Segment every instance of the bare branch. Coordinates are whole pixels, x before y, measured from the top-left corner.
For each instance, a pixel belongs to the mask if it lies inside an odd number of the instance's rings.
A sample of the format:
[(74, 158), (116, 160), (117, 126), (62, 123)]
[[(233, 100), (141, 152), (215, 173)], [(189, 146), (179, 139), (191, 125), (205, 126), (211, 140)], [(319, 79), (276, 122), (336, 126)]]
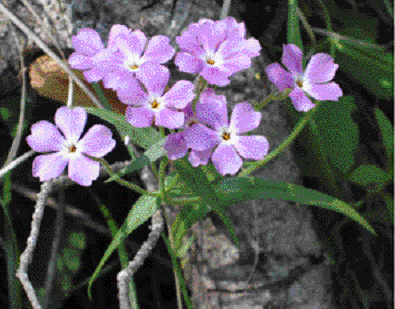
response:
[(132, 279), (133, 275), (142, 265), (144, 261), (152, 250), (159, 238), (164, 226), (162, 215), (162, 212), (159, 208), (152, 216), (152, 224), (151, 228), (152, 230), (148, 237), (147, 241), (144, 243), (136, 255), (133, 261), (129, 263), (128, 267), (119, 272), (117, 276), (119, 296), (120, 306), (121, 309), (129, 309), (128, 288), (128, 284)]

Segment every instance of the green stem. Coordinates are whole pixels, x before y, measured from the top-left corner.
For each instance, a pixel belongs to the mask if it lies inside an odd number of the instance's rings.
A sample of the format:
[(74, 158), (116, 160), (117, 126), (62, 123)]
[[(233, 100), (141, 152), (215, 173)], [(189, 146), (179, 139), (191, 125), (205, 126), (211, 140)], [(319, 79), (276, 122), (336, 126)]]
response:
[(160, 162), (159, 173), (159, 189), (161, 197), (166, 201), (165, 182), (165, 169), (168, 163), (168, 159), (165, 155)]
[(194, 91), (195, 91), (196, 95), (194, 99), (192, 100), (191, 105), (193, 110), (195, 110), (196, 105), (198, 101), (200, 98), (201, 94), (206, 87), (207, 86), (207, 82), (201, 75), (198, 80), (197, 84)]
[[(143, 195), (148, 195), (156, 197), (159, 196), (159, 192), (149, 192), (146, 190), (136, 185), (121, 178), (117, 177), (114, 180), (123, 186), (127, 187)], [(111, 176), (115, 175), (114, 174), (110, 165), (102, 158), (97, 158), (84, 154), (86, 156), (95, 161), (97, 161), (101, 163), (108, 171)]]
[[(317, 0), (321, 7), (323, 11), (327, 30), (330, 32), (332, 32), (332, 26), (330, 16), (328, 11), (322, 0)], [(330, 37), (329, 36), (330, 48), (330, 53), (333, 58), (335, 57), (335, 44), (332, 38)]]
[(293, 90), (291, 89), (287, 89), (287, 90), (281, 93), (277, 92), (274, 93), (265, 98), (266, 99), (261, 102), (256, 104), (255, 109), (255, 111), (258, 111), (264, 107), (270, 102), (273, 101), (284, 100), (288, 98), (288, 94)]
[(203, 201), (203, 198), (196, 196), (193, 197), (187, 197), (171, 198), (167, 197), (167, 201), (172, 205), (182, 205), (193, 204), (198, 203)]
[(273, 151), (266, 156), (263, 160), (252, 163), (249, 167), (242, 171), (239, 175), (241, 177), (246, 177), (260, 167), (265, 165), (277, 156), (294, 141), (303, 129), (313, 117), (318, 107), (319, 103), (316, 103), (316, 107), (310, 110), (305, 117), (302, 118), (291, 133), (289, 137), (285, 139), (283, 143)]

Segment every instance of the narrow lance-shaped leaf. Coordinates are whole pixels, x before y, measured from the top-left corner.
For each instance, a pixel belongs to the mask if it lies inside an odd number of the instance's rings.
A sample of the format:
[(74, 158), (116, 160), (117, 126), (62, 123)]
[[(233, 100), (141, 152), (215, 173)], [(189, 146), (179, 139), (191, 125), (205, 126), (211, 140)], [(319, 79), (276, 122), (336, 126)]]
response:
[(221, 219), (227, 227), (234, 240), (237, 245), (239, 245), (238, 240), (234, 231), (234, 228), (229, 218), (226, 213), (225, 204), (218, 197), (216, 193), (207, 179), (204, 172), (199, 168), (193, 168), (187, 160), (181, 159), (173, 162), (182, 179), (185, 183), (188, 186), (196, 193), (203, 198), (204, 203), (216, 213)]
[(151, 162), (155, 162), (158, 159), (165, 155), (167, 153), (163, 147), (166, 141), (166, 138), (159, 141), (152, 146), (139, 157), (133, 161), (127, 166), (123, 169), (117, 173), (111, 176), (106, 182), (110, 182), (118, 178), (131, 173), (142, 168), (144, 166)]
[(148, 195), (144, 195), (139, 198), (130, 211), (124, 223), (118, 231), (116, 235), (109, 246), (106, 250), (98, 266), (89, 281), (88, 290), (88, 295), (91, 299), (91, 291), (92, 285), (95, 280), (98, 276), (101, 270), (105, 263), (111, 255), (124, 240), (130, 234), (138, 227), (148, 220), (150, 218), (157, 208), (156, 198)]
[(222, 199), (223, 203), (232, 204), (263, 198), (272, 198), (280, 200), (292, 201), (303, 204), (316, 206), (332, 210), (343, 214), (362, 225), (371, 232), (376, 235), (376, 233), (366, 220), (351, 206), (344, 202), (328, 195), (311, 189), (285, 182), (274, 181), (256, 177), (234, 177), (228, 178), (221, 181), (216, 188), (217, 195)]

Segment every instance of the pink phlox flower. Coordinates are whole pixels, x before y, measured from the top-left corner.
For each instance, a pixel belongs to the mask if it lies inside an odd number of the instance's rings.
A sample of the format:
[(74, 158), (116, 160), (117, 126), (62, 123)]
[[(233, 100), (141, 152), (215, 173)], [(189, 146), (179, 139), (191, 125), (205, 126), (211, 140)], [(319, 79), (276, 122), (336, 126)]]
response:
[[(170, 160), (175, 160), (179, 159), (183, 157), (187, 154), (189, 147), (187, 146), (187, 142), (185, 138), (185, 133), (189, 131), (194, 124), (198, 123), (198, 121), (190, 103), (189, 103), (183, 111), (185, 115), (185, 121), (183, 127), (182, 126), (183, 131), (172, 133), (168, 135), (164, 147)], [(192, 166), (196, 167), (200, 165), (206, 165), (212, 154), (212, 149), (202, 151), (194, 150), (190, 151), (188, 159)]]
[(296, 110), (305, 112), (316, 106), (306, 95), (306, 93), (315, 99), (322, 101), (327, 100), (338, 101), (338, 98), (343, 95), (342, 91), (338, 84), (334, 82), (329, 82), (333, 79), (338, 66), (330, 55), (323, 53), (319, 53), (312, 56), (303, 73), (302, 62), (303, 54), (299, 47), (293, 44), (283, 45), (282, 63), (288, 70), (287, 72), (279, 63), (273, 63), (266, 68), (266, 72), (270, 81), (274, 83), (282, 93), (287, 89), (292, 89), (289, 95), (296, 109)]
[(170, 40), (168, 37), (161, 35), (157, 35), (151, 38), (147, 45), (147, 38), (141, 30), (137, 30), (127, 33), (122, 33), (121, 35), (117, 36), (115, 44), (117, 50), (114, 56), (113, 64), (115, 68), (112, 72), (105, 77), (104, 82), (104, 86), (115, 90), (128, 88), (129, 86), (128, 82), (134, 78), (140, 79), (141, 75), (146, 69), (146, 64), (154, 65), (157, 70), (164, 69), (169, 70), (164, 66), (162, 65), (171, 59), (175, 53), (175, 49), (169, 44)]
[(234, 18), (230, 17), (220, 21), (215, 21), (203, 19), (196, 23), (191, 24), (176, 40), (181, 50), (176, 56), (175, 63), (180, 71), (196, 74), (201, 74), (210, 84), (214, 84), (220, 86), (225, 86), (230, 82), (229, 77), (237, 72), (247, 68), (251, 65), (251, 57), (258, 56), (261, 47), (258, 41), (252, 38), (248, 40), (245, 39), (245, 27), (244, 23), (237, 23)]
[(184, 112), (182, 111), (186, 106), (194, 97), (193, 89), (194, 87), (192, 82), (183, 80), (177, 82), (166, 92), (164, 92), (170, 76), (169, 70), (162, 68), (150, 63), (147, 63), (144, 70), (140, 74), (140, 80), (148, 92), (143, 89), (136, 79), (134, 81), (128, 89), (117, 93), (122, 102), (126, 104), (131, 104), (137, 107), (128, 107), (126, 111), (126, 118), (134, 127), (147, 127), (153, 124), (171, 129), (181, 128), (184, 123)]
[[(95, 125), (91, 127), (81, 140), (80, 138), (86, 123), (87, 115), (85, 110), (80, 107), (73, 109), (66, 107), (61, 107), (56, 111), (55, 118), (55, 122), (56, 126), (47, 121), (40, 121), (34, 124), (31, 128), (31, 134), (25, 139), (33, 150), (44, 153), (51, 152), (50, 154), (40, 155), (34, 159), (32, 172), (34, 177), (39, 177), (42, 182), (60, 176), (68, 163), (68, 176), (74, 181), (83, 186), (90, 186), (93, 180), (97, 179), (99, 175), (100, 166), (99, 162), (93, 160), (85, 155), (97, 158), (103, 157), (114, 148), (116, 143), (112, 136), (111, 130), (102, 125)], [(58, 129), (64, 134), (61, 134)]]
[(211, 159), (218, 172), (222, 175), (230, 174), (233, 175), (239, 171), (243, 163), (241, 157), (248, 159), (261, 160), (267, 154), (269, 147), (269, 143), (265, 137), (253, 135), (249, 136), (240, 135), (258, 127), (262, 116), (259, 112), (255, 112), (252, 106), (246, 102), (240, 103), (235, 106), (229, 123), (225, 96), (217, 96), (212, 89), (206, 89), (202, 94), (202, 98), (196, 108), (196, 114), (200, 123), (193, 125), (189, 131), (184, 136), (188, 146), (194, 150), (202, 151), (206, 151), (215, 147), (212, 154)]
[(132, 31), (125, 26), (116, 24), (110, 30), (107, 49), (104, 45), (99, 35), (95, 30), (88, 28), (83, 28), (78, 31), (77, 35), (72, 36), (72, 44), (76, 51), (70, 55), (68, 61), (71, 67), (75, 69), (82, 70), (85, 78), (88, 82), (97, 82), (103, 79), (105, 75), (115, 69), (114, 64), (115, 59), (113, 54), (116, 50), (115, 40), (119, 35), (128, 33)]

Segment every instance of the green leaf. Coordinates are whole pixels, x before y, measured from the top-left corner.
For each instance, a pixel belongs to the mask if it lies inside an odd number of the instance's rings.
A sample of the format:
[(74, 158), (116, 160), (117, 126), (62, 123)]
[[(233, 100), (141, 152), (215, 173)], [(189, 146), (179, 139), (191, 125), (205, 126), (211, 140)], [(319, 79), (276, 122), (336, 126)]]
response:
[(303, 53), (303, 46), (301, 38), (299, 23), (299, 18), (297, 14), (297, 9), (298, 5), (297, 0), (289, 0), (288, 3), (289, 3), (288, 8), (288, 13), (287, 34), (287, 43), (290, 44), (294, 44), (299, 47), (302, 51)]
[(88, 295), (91, 300), (91, 291), (92, 285), (95, 280), (98, 276), (102, 268), (107, 260), (111, 255), (124, 240), (130, 234), (138, 227), (148, 220), (150, 218), (157, 208), (156, 198), (148, 195), (144, 195), (139, 198), (130, 211), (125, 221), (118, 231), (116, 235), (109, 246), (106, 250), (98, 266), (89, 281), (88, 290)]
[(118, 178), (131, 173), (142, 168), (144, 166), (151, 162), (155, 162), (158, 159), (165, 155), (167, 153), (163, 147), (166, 141), (166, 138), (163, 138), (152, 146), (139, 157), (131, 162), (130, 164), (123, 169), (117, 173), (111, 176), (106, 182), (110, 182)]
[(176, 252), (179, 252), (184, 242), (183, 238), (186, 234), (191, 226), (195, 223), (201, 219), (208, 213), (213, 210), (208, 207), (206, 203), (200, 202), (202, 203), (197, 203), (192, 205), (190, 204), (184, 205), (181, 209), (180, 213), (177, 216), (172, 226), (173, 244), (172, 244)]
[(184, 158), (179, 160), (173, 162), (173, 163), (180, 175), (185, 184), (191, 188), (195, 193), (202, 197), (205, 204), (207, 204), (207, 207), (216, 213), (221, 219), (227, 227), (233, 239), (238, 246), (239, 244), (237, 237), (234, 231), (234, 228), (231, 221), (226, 213), (225, 204), (217, 197), (216, 193), (207, 179), (205, 174), (200, 168), (196, 168), (192, 167), (188, 161)]
[(381, 99), (392, 100), (394, 87), (393, 72), (394, 65), (392, 52), (388, 52), (365, 45), (359, 44), (343, 39), (339, 39), (336, 45), (339, 56), (335, 59), (341, 69), (352, 76), (369, 91)]
[(383, 140), (383, 143), (385, 147), (387, 154), (388, 158), (393, 157), (394, 151), (394, 136), (393, 127), (390, 122), (379, 108), (375, 108), (375, 114), (379, 125)]
[(263, 198), (272, 198), (280, 200), (292, 201), (303, 204), (316, 206), (332, 210), (343, 214), (362, 225), (371, 232), (376, 235), (373, 229), (365, 219), (349, 205), (342, 201), (320, 192), (300, 186), (285, 182), (274, 181), (256, 177), (231, 177), (221, 181), (217, 187), (216, 192), (225, 204), (234, 204), (251, 200)]
[(112, 110), (112, 106), (111, 105), (108, 101), (101, 88), (98, 82), (94, 82), (90, 84), (93, 88), (100, 101), (105, 108), (110, 111)]
[(321, 105), (315, 116), (315, 120), (319, 131), (322, 146), (331, 163), (339, 170), (345, 173), (349, 171), (354, 163), (354, 154), (358, 147), (359, 141), (359, 132), (358, 127), (351, 118), (352, 111), (356, 108), (353, 102), (353, 97), (349, 96), (344, 96), (337, 102), (332, 102), (328, 101)]
[(195, 236), (192, 236), (187, 239), (184, 239), (184, 240), (178, 251), (176, 251), (177, 257), (182, 258), (185, 256), (189, 249), (192, 245), (195, 239)]
[(350, 175), (349, 179), (354, 182), (362, 186), (366, 186), (374, 184), (379, 186), (387, 182), (391, 181), (393, 177), (392, 172), (390, 175), (377, 166), (373, 165), (361, 165)]
[(125, 117), (110, 111), (96, 108), (84, 108), (87, 112), (100, 118), (112, 124), (125, 136), (121, 137), (129, 136), (129, 138), (143, 148), (147, 149), (157, 142), (162, 138), (161, 134), (152, 127), (144, 128), (137, 128), (133, 127), (130, 123), (126, 121)]

